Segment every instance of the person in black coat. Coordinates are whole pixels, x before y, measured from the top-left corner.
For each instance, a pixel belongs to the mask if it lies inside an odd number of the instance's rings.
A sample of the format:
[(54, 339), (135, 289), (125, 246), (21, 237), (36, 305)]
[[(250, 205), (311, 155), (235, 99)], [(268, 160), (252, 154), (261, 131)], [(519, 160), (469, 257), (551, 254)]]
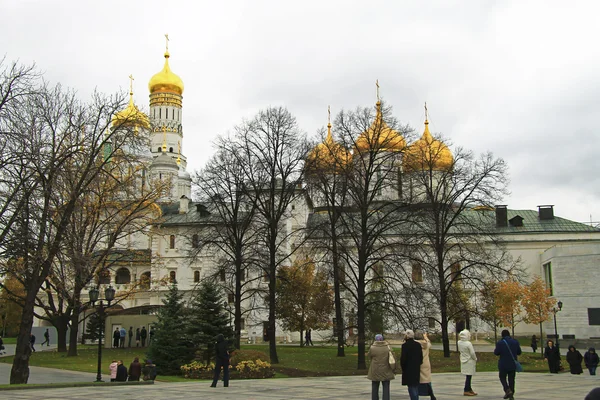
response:
[(113, 333), (113, 348), (119, 348), (120, 337), (120, 333), (119, 328), (115, 328), (115, 330)]
[(420, 367), (423, 361), (423, 354), (421, 344), (414, 340), (414, 332), (411, 330), (407, 330), (405, 334), (405, 341), (401, 348), (402, 350), (400, 362), (402, 373), (402, 385), (407, 386), (410, 399), (413, 400), (418, 400), (419, 396), (420, 371)]
[(515, 391), (516, 365), (515, 361), (518, 361), (518, 357), (522, 352), (521, 348), (517, 340), (510, 337), (510, 332), (507, 330), (503, 330), (501, 334), (503, 338), (497, 342), (494, 352), (495, 355), (500, 356), (498, 362), (499, 377), (505, 393), (504, 399), (513, 399)]
[(128, 376), (128, 372), (126, 367), (123, 365), (123, 361), (119, 360), (117, 363), (117, 370), (116, 381), (123, 382), (127, 381)]
[(596, 375), (596, 369), (598, 365), (600, 360), (598, 355), (596, 352), (594, 347), (590, 347), (586, 353), (584, 354), (584, 358), (585, 364), (589, 371), (592, 376)]
[(210, 387), (216, 387), (218, 379), (220, 374), (221, 368), (223, 369), (223, 379), (224, 387), (228, 387), (229, 381), (229, 355), (228, 344), (225, 340), (223, 334), (218, 334), (216, 340), (216, 360), (214, 372), (213, 381)]
[(555, 346), (553, 340), (548, 340), (547, 345), (544, 352), (544, 359), (546, 359), (549, 367), (550, 373), (558, 373), (560, 369), (560, 354), (559, 349)]
[(532, 335), (531, 341), (531, 345), (530, 346), (535, 354), (538, 347), (538, 341), (536, 335)]
[(145, 347), (146, 344), (147, 332), (146, 328), (147, 327), (143, 326), (140, 332), (140, 336), (142, 345), (142, 347)]
[(571, 374), (582, 374), (583, 372), (582, 365), (583, 357), (579, 351), (572, 345), (570, 345), (567, 354), (566, 358), (568, 363), (569, 363), (570, 369)]

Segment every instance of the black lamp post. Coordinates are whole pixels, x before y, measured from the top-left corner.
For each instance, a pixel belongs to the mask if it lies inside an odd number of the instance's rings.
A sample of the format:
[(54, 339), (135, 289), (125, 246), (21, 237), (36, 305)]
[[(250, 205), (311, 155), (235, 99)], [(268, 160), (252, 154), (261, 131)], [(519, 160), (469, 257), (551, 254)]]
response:
[(107, 303), (107, 307), (109, 307), (115, 296), (115, 290), (111, 285), (105, 289), (104, 294), (104, 299), (99, 299), (99, 290), (96, 286), (89, 290), (89, 296), (91, 305), (94, 306), (96, 301), (100, 300), (98, 307), (98, 312), (100, 319), (99, 335), (98, 344), (98, 356), (97, 373), (97, 377), (95, 382), (103, 382), (101, 373), (102, 361), (102, 339), (105, 329), (105, 310), (103, 302), (105, 300)]
[(558, 301), (557, 306), (558, 306), (558, 310), (555, 306), (553, 309), (554, 317), (554, 322), (556, 341), (556, 346), (559, 350), (559, 337), (557, 332), (557, 328), (556, 313), (560, 311), (561, 311), (563, 305), (562, 301)]

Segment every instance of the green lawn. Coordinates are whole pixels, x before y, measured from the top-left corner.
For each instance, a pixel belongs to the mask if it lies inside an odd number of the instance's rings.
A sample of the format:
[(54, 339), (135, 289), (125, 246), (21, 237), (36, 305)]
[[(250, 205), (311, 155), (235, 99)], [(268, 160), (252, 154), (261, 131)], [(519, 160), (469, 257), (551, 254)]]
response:
[[(300, 347), (296, 346), (279, 346), (277, 349), (280, 363), (273, 366), (277, 372), (276, 377), (283, 377), (341, 375), (365, 375), (367, 370), (357, 370), (357, 347), (349, 347), (345, 349), (346, 357), (336, 357), (337, 351), (333, 346)], [(78, 357), (67, 357), (65, 353), (59, 353), (55, 351), (38, 352), (33, 354), (30, 360), (30, 365), (95, 373), (97, 366), (97, 346), (80, 346)], [(125, 349), (103, 349), (103, 374), (109, 374), (109, 365), (113, 359), (121, 359), (127, 367), (134, 357), (138, 356), (142, 362), (145, 357), (145, 348), (127, 348)], [(433, 372), (460, 372), (460, 365), (458, 353), (452, 352), (450, 358), (443, 358), (443, 351), (431, 350), (430, 357)], [(519, 357), (526, 372), (547, 372), (547, 364), (540, 358), (539, 354), (526, 353)], [(497, 371), (497, 357), (490, 353), (477, 353), (479, 360), (477, 366), (477, 372), (492, 371)], [(242, 349), (263, 351), (268, 355), (268, 345), (243, 345)], [(182, 381), (186, 379), (179, 377), (159, 377), (158, 380), (172, 381)], [(0, 362), (12, 363), (13, 357), (2, 357)], [(399, 361), (400, 353), (398, 348), (397, 358)]]

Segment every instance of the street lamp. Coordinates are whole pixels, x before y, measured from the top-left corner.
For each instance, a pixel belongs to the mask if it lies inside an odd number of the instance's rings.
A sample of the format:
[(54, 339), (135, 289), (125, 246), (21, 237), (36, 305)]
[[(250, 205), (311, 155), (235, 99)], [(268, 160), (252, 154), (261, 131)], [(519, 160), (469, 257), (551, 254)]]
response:
[(558, 311), (555, 306), (553, 309), (554, 317), (554, 322), (556, 341), (556, 346), (559, 350), (559, 337), (557, 332), (557, 328), (556, 313), (560, 311), (561, 311), (563, 305), (562, 301), (558, 301), (557, 305), (558, 307)]
[(98, 356), (97, 373), (97, 377), (95, 382), (103, 382), (101, 373), (102, 361), (102, 339), (105, 329), (105, 310), (103, 302), (105, 300), (107, 303), (107, 307), (110, 307), (110, 303), (114, 300), (115, 296), (115, 290), (111, 285), (105, 289), (104, 294), (104, 299), (99, 299), (99, 290), (96, 286), (89, 290), (89, 296), (91, 305), (95, 307), (95, 302), (99, 300), (98, 311), (100, 319), (99, 333), (98, 346)]

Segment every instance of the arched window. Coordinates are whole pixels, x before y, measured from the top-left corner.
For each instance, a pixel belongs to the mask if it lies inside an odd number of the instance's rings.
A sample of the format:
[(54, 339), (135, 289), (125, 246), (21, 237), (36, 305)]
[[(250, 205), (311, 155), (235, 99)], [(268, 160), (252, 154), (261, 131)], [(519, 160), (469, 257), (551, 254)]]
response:
[(412, 279), (414, 283), (422, 283), (423, 281), (423, 275), (422, 268), (420, 264), (416, 263), (412, 265)]
[(152, 272), (148, 271), (141, 274), (139, 285), (141, 289), (150, 289), (151, 281), (151, 273)]
[(120, 268), (120, 269), (116, 271), (115, 283), (118, 284), (129, 284), (131, 281), (131, 276), (130, 271), (126, 268)]
[(169, 280), (172, 284), (173, 283), (176, 281), (176, 271), (170, 271), (169, 274)]
[(157, 152), (161, 152), (162, 149), (160, 145), (157, 149)]
[(174, 249), (175, 247), (175, 235), (170, 235), (169, 240), (169, 247), (170, 249)]
[(111, 275), (109, 270), (104, 270), (100, 272), (98, 278), (98, 283), (101, 284), (110, 284), (111, 282)]
[(199, 238), (198, 234), (194, 234), (192, 237), (192, 248), (199, 248)]
[(170, 147), (169, 150), (170, 153), (173, 153), (173, 147)]
[(198, 283), (200, 280), (200, 271), (194, 271), (194, 283)]

